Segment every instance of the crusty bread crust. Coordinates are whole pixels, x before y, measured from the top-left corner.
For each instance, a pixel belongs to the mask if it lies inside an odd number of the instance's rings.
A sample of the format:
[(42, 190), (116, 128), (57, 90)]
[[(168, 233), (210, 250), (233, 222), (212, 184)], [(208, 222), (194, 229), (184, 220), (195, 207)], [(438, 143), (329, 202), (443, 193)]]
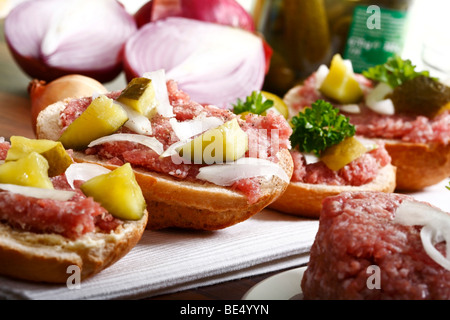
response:
[(424, 144), (403, 142), (390, 140), (385, 140), (385, 147), (392, 159), (392, 164), (397, 167), (397, 190), (402, 191), (417, 191), (438, 183), (450, 176), (450, 144), (446, 145), (440, 144)]
[(396, 168), (392, 165), (386, 165), (379, 173), (374, 181), (365, 185), (359, 186), (337, 186), (310, 184), (298, 182), (291, 182), (282, 196), (276, 201), (269, 207), (288, 214), (299, 216), (313, 218), (319, 218), (323, 200), (327, 197), (337, 195), (342, 192), (349, 191), (369, 191), (394, 192), (396, 185)]
[(31, 281), (53, 283), (67, 283), (73, 272), (69, 267), (74, 266), (78, 267), (80, 272), (80, 281), (93, 276), (111, 265), (127, 254), (140, 240), (144, 232), (148, 217), (148, 213), (146, 210), (144, 215), (139, 221), (127, 221), (113, 232), (109, 233), (94, 232), (86, 234), (76, 240), (69, 239), (57, 234), (42, 234), (19, 230), (5, 224), (0, 224), (0, 274)]
[[(135, 169), (135, 175), (146, 199), (149, 213), (149, 221), (146, 228), (153, 230), (171, 227), (205, 230), (215, 230), (222, 229), (246, 220), (266, 207), (284, 192), (289, 184), (276, 177), (270, 179), (260, 178), (262, 195), (256, 203), (249, 204), (247, 197), (241, 193), (228, 187), (223, 187), (201, 181), (182, 181), (169, 175)], [(37, 137), (43, 139), (58, 140), (61, 133), (61, 125), (59, 121), (59, 114), (66, 106), (68, 99), (49, 106), (40, 113), (37, 119)], [(292, 158), (288, 150), (281, 150), (277, 155), (280, 165), (290, 178), (293, 172), (293, 163)], [(78, 162), (90, 162), (102, 165), (112, 170), (117, 167), (101, 161), (95, 156), (87, 156), (81, 152), (74, 152), (74, 160)]]
[[(270, 179), (260, 178), (262, 195), (256, 203), (249, 204), (246, 196), (239, 192), (226, 187), (219, 186), (206, 182), (198, 181), (182, 181), (165, 174), (145, 171), (141, 169), (135, 169), (136, 179), (143, 191), (149, 213), (147, 228), (153, 230), (171, 227), (204, 230), (215, 230), (222, 229), (246, 220), (263, 209), (279, 197), (289, 185), (279, 178), (274, 176)], [(278, 153), (279, 164), (291, 178), (293, 170), (293, 161), (288, 150), (283, 150)], [(101, 162), (94, 156), (87, 156), (76, 151), (74, 155), (75, 161), (84, 162), (90, 162), (100, 164), (113, 170), (116, 166)]]

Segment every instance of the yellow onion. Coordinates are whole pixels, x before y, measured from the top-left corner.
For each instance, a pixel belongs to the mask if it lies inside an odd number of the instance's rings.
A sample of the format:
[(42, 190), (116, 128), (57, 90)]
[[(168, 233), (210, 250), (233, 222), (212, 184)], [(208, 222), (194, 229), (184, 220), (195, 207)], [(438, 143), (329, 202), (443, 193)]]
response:
[(91, 96), (94, 94), (98, 94), (107, 93), (107, 89), (98, 81), (92, 78), (86, 76), (75, 74), (71, 74), (56, 79), (48, 83), (42, 80), (35, 79), (31, 81), (28, 87), (28, 92), (30, 96), (31, 104), (31, 114), (33, 130), (36, 130), (36, 119), (39, 113), (48, 106), (56, 102), (69, 98), (78, 98)]

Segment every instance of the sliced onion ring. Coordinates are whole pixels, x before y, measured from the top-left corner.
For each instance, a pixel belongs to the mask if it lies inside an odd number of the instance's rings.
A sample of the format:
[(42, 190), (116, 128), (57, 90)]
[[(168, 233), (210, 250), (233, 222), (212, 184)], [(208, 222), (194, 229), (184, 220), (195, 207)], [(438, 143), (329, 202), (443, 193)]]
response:
[(167, 18), (167, 19), (149, 23), (144, 26), (128, 40), (125, 46), (124, 69), (128, 80), (137, 77), (150, 70), (164, 69), (168, 78), (176, 81), (180, 89), (189, 94), (192, 100), (202, 104), (210, 104), (220, 107), (230, 107), (239, 98), (243, 99), (254, 91), (260, 91), (264, 81), (266, 66), (266, 60), (264, 44), (261, 38), (247, 31), (217, 24), (182, 18)]
[(60, 201), (67, 201), (71, 199), (75, 194), (75, 192), (66, 190), (49, 189), (24, 186), (9, 184), (0, 184), (0, 189), (6, 191), (13, 192), (11, 193), (19, 194), (30, 197), (42, 199), (48, 199)]
[[(395, 212), (394, 222), (408, 226), (423, 226), (420, 235), (425, 252), (437, 263), (444, 268), (450, 271), (450, 214), (430, 205), (424, 203), (406, 200), (402, 202)], [(442, 255), (435, 247), (434, 245), (442, 241), (446, 241), (446, 256)]]
[(162, 143), (157, 140), (156, 138), (143, 135), (135, 134), (113, 134), (111, 135), (102, 137), (91, 142), (87, 147), (91, 147), (105, 143), (111, 142), (122, 141), (137, 143), (143, 145), (144, 145), (153, 150), (160, 156), (164, 151)]
[(256, 158), (241, 158), (234, 162), (213, 165), (201, 167), (199, 173), (196, 178), (202, 180), (203, 180), (222, 186), (230, 186), (239, 180), (248, 178), (259, 177), (263, 177), (270, 178), (274, 176), (278, 177), (287, 183), (289, 183), (290, 179), (284, 170), (277, 164), (268, 160)]
[(118, 1), (110, 0), (46, 0), (44, 1), (25, 1), (14, 8), (5, 19), (5, 38), (15, 60), (24, 71), (32, 77), (49, 82), (64, 75), (77, 73), (93, 78), (101, 82), (108, 82), (117, 77), (122, 70), (122, 48), (127, 39), (138, 29), (133, 18)]
[(95, 164), (91, 163), (73, 163), (66, 169), (65, 174), (67, 180), (72, 189), (75, 189), (74, 185), (74, 181), (86, 181), (91, 179), (99, 175), (105, 174), (110, 172), (110, 170), (100, 165)]

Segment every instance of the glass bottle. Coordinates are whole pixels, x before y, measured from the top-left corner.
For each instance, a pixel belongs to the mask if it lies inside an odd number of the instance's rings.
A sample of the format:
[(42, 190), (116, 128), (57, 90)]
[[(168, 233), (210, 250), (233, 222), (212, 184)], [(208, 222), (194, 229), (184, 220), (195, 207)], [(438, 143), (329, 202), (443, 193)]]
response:
[(324, 0), (260, 0), (255, 4), (254, 14), (256, 27), (264, 36), (266, 40), (273, 50), (273, 54), (269, 71), (265, 82), (264, 89), (277, 94), (282, 95), (298, 81), (305, 78), (319, 67), (322, 63), (328, 63), (332, 55), (329, 29)]
[(411, 4), (412, 0), (397, 0), (393, 1), (383, 0), (325, 0), (325, 4), (327, 9), (327, 17), (329, 24), (333, 51), (341, 53), (345, 59), (351, 59), (355, 72), (359, 73), (375, 65), (382, 64), (391, 56), (396, 53), (400, 54), (403, 48), (406, 31), (408, 14), (408, 9)]

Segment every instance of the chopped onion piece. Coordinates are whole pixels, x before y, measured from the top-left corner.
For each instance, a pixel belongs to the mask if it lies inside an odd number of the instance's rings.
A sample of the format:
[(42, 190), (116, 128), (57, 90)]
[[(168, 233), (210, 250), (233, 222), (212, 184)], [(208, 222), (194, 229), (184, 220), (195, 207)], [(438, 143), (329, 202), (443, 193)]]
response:
[(256, 158), (241, 158), (234, 162), (213, 165), (201, 167), (197, 176), (197, 179), (208, 181), (217, 185), (224, 186), (230, 186), (237, 181), (243, 179), (257, 177), (264, 177), (269, 178), (276, 176), (289, 183), (290, 179), (284, 170), (277, 164), (268, 160)]
[(320, 161), (320, 158), (316, 155), (312, 153), (303, 153), (303, 155), (305, 159), (307, 165), (316, 163)]
[(42, 199), (48, 199), (60, 201), (67, 201), (71, 199), (75, 194), (75, 192), (66, 190), (49, 189), (24, 186), (9, 184), (0, 184), (0, 189), (6, 191), (13, 192), (11, 193), (19, 194), (30, 197)]
[(340, 110), (344, 112), (353, 114), (357, 114), (361, 113), (361, 110), (359, 105), (357, 104), (347, 104), (345, 105), (341, 105), (339, 108)]
[(66, 169), (65, 174), (67, 180), (72, 189), (75, 189), (74, 185), (74, 181), (80, 180), (81, 181), (86, 181), (99, 175), (108, 173), (110, 170), (100, 165), (95, 164), (91, 163), (73, 163)]
[(224, 123), (222, 119), (216, 117), (212, 117), (198, 116), (193, 119), (179, 122), (174, 118), (170, 119), (169, 121), (175, 133), (180, 140), (184, 141), (204, 132), (210, 129), (218, 127)]
[(159, 156), (164, 152), (162, 143), (157, 140), (156, 138), (143, 135), (135, 134), (113, 134), (108, 136), (102, 137), (91, 142), (87, 147), (92, 147), (101, 144), (109, 142), (123, 141), (136, 143), (144, 145), (155, 151)]
[(155, 92), (155, 98), (157, 101), (157, 110), (159, 115), (166, 117), (174, 117), (173, 108), (170, 103), (167, 88), (167, 82), (166, 77), (165, 70), (161, 69), (156, 71), (144, 73), (143, 77), (147, 78), (152, 80), (152, 84), (154, 88)]
[(139, 134), (146, 135), (151, 135), (152, 133), (152, 128), (150, 120), (145, 116), (133, 109), (124, 104), (117, 101), (113, 102), (122, 106), (121, 107), (125, 110), (127, 114), (129, 119), (127, 121), (124, 125), (124, 126), (133, 131)]
[(325, 65), (320, 65), (315, 74), (316, 80), (315, 85), (316, 89), (319, 89), (327, 76), (329, 72), (329, 68)]
[[(394, 222), (397, 223), (408, 226), (423, 226), (423, 227), (420, 233), (422, 243), (426, 252), (433, 260), (444, 268), (450, 271), (450, 215), (447, 213), (437, 208), (425, 203), (406, 200), (402, 202), (395, 212)], [(446, 256), (442, 255), (435, 247), (434, 245), (442, 241), (446, 241)]]
[(369, 108), (375, 112), (386, 115), (393, 115), (395, 112), (394, 105), (391, 99), (385, 98), (394, 91), (388, 84), (380, 82), (367, 96), (366, 99), (366, 103)]

